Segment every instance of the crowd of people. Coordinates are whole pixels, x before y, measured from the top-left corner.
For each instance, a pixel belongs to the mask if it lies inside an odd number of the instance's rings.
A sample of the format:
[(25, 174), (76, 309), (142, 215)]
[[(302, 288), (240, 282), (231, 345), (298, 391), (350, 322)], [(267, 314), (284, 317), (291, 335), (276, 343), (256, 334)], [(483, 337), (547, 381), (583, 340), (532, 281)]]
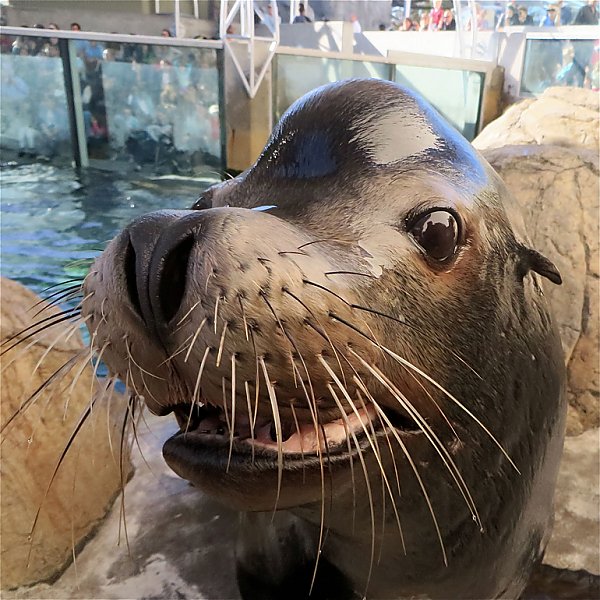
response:
[[(600, 45), (597, 40), (558, 40), (544, 39), (531, 41), (529, 55), (524, 72), (524, 89), (536, 93), (551, 85), (565, 85), (600, 89)], [(464, 29), (470, 30), (475, 22), (478, 31), (501, 31), (511, 27), (527, 26), (556, 27), (563, 25), (599, 25), (598, 0), (588, 0), (575, 11), (569, 2), (559, 0), (546, 6), (544, 11), (537, 13), (536, 18), (531, 14), (532, 4), (495, 3), (495, 9), (484, 10), (480, 4), (476, 2), (474, 17), (472, 11), (465, 11)], [(431, 9), (422, 11), (402, 20), (397, 19), (390, 29), (401, 31), (455, 31), (458, 27), (453, 10), (444, 7), (442, 0), (435, 0)], [(379, 28), (384, 32), (387, 28), (383, 23)]]
[[(129, 160), (139, 164), (168, 165), (170, 170), (185, 171), (197, 164), (220, 165), (220, 151), (219, 87), (215, 50), (167, 45), (107, 42), (103, 43), (92, 40), (74, 40), (84, 122), (89, 152), (93, 157)], [(59, 153), (62, 145), (67, 145), (70, 133), (62, 73), (61, 48), (58, 38), (37, 37), (33, 36), (3, 37), (2, 44), (2, 58), (2, 135), (16, 140), (20, 153), (50, 156)], [(78, 23), (71, 23), (71, 31), (82, 31)], [(171, 32), (164, 28), (161, 37), (171, 37)], [(59, 30), (58, 26), (52, 22), (47, 28)], [(44, 89), (42, 97), (35, 91)]]
[[(532, 6), (525, 3), (520, 5), (504, 2), (497, 2), (491, 7), (483, 8), (480, 3), (475, 4), (476, 21), (475, 25), (479, 31), (502, 30), (507, 27), (518, 26), (534, 26), (551, 27), (563, 25), (598, 25), (599, 21), (597, 6), (597, 0), (589, 0), (575, 12), (568, 1), (558, 0), (548, 6), (544, 12), (535, 16), (530, 13)], [(445, 31), (458, 29), (454, 11), (448, 7), (444, 9), (442, 0), (434, 0), (431, 10), (421, 10), (403, 18), (398, 18), (397, 14), (388, 28), (385, 24), (380, 24), (380, 30), (415, 31)], [(465, 9), (466, 18), (463, 27), (467, 30), (471, 30), (474, 24), (473, 17), (470, 10)]]

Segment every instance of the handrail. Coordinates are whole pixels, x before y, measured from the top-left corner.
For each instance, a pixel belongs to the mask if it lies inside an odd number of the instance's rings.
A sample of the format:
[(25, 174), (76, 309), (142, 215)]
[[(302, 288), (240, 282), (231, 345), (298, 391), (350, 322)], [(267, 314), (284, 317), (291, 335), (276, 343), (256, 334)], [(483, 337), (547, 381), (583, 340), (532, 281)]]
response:
[(139, 35), (105, 33), (89, 31), (80, 31), (60, 30), (42, 29), (23, 27), (0, 26), (0, 34), (14, 36), (37, 37), (107, 42), (142, 44), (165, 46), (172, 46), (201, 48), (220, 49), (224, 48), (221, 40), (210, 40), (190, 38), (172, 38), (159, 36)]
[(494, 62), (474, 59), (447, 57), (426, 54), (396, 51), (389, 51), (387, 56), (359, 54), (345, 52), (325, 51), (318, 49), (279, 46), (275, 54), (290, 55), (317, 58), (328, 58), (340, 60), (349, 60), (357, 62), (371, 62), (394, 65), (399, 64), (409, 66), (413, 66), (437, 68), (450, 68), (488, 73), (497, 66)]

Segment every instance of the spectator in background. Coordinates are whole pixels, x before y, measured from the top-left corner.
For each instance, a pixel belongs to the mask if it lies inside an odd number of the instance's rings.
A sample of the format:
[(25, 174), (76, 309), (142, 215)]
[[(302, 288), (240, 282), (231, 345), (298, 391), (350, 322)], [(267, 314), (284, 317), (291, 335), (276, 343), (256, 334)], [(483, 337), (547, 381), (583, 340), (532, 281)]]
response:
[(533, 18), (528, 14), (528, 10), (525, 5), (521, 5), (518, 9), (518, 25), (523, 26), (534, 26)]
[(425, 31), (429, 30), (430, 22), (430, 17), (429, 13), (425, 12), (421, 15), (420, 19), (419, 28), (420, 31)]
[(456, 31), (456, 24), (452, 10), (446, 10), (444, 13), (442, 23), (439, 30), (446, 31)]
[(571, 24), (572, 18), (573, 18), (571, 6), (567, 3), (566, 5), (563, 0), (560, 0), (556, 2), (557, 9), (560, 13), (560, 25), (567, 25)]
[(171, 33), (169, 29), (166, 28), (161, 30), (161, 37), (165, 37), (168, 38), (172, 37)]
[(352, 24), (353, 28), (353, 33), (355, 34), (360, 33), (362, 32), (362, 28), (356, 14), (352, 14), (350, 17), (350, 20)]
[(430, 21), (429, 28), (432, 30), (436, 30), (440, 28), (442, 21), (444, 12), (442, 6), (442, 0), (436, 0), (434, 3), (434, 8), (430, 12)]
[[(271, 32), (275, 32), (275, 18), (274, 13), (273, 6), (271, 3), (267, 5), (267, 12), (262, 14), (261, 22), (268, 27)], [(276, 19), (280, 20), (279, 15)]]
[(540, 26), (545, 27), (554, 27), (560, 25), (560, 14), (557, 10), (557, 7), (554, 5), (550, 5), (546, 12), (546, 16), (541, 20)]
[(386, 31), (387, 29), (384, 23), (380, 23), (378, 27), (378, 30), (381, 31)]
[(310, 18), (306, 16), (305, 11), (305, 6), (303, 3), (299, 3), (298, 12), (300, 13), (294, 18), (293, 22), (294, 24), (311, 22)]
[(72, 22), (70, 26), (71, 31), (81, 31), (81, 28), (78, 22)]
[(502, 29), (508, 26), (518, 25), (518, 17), (515, 6), (510, 3), (507, 7), (498, 24), (498, 29)]
[(597, 0), (588, 0), (588, 4), (579, 9), (574, 22), (575, 25), (598, 25), (598, 19)]
[(407, 17), (403, 20), (403, 24), (400, 30), (403, 31), (417, 31), (417, 29), (416, 25), (412, 20), (411, 18)]

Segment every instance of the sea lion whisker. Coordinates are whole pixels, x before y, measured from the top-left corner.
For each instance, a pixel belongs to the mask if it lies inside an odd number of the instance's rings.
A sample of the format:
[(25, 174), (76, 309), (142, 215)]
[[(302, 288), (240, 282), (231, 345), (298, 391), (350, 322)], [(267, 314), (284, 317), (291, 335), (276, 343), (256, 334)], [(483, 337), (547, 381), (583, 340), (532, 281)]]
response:
[[(383, 431), (387, 442), (394, 470), (397, 487), (399, 497), (402, 496), (400, 483), (400, 479), (396, 461), (391, 442), (388, 429), (384, 426), (383, 422), (379, 413), (377, 413), (378, 420)], [(358, 389), (357, 394), (363, 403), (365, 402), (362, 399), (360, 389)], [(369, 399), (373, 396), (367, 391)], [(357, 380), (361, 378), (357, 376)]]
[(351, 530), (353, 534), (355, 533), (356, 523), (356, 484), (352, 448), (350, 438), (350, 433), (346, 419), (342, 419), (344, 428), (344, 432), (350, 468), (352, 495), (352, 526)]
[[(78, 282), (79, 286), (83, 286), (84, 281), (87, 277), (87, 274), (85, 279), (80, 277), (67, 280), (56, 283), (46, 287), (41, 290), (41, 294), (43, 294), (50, 290), (61, 286)], [(36, 302), (32, 308), (38, 304)]]
[(303, 279), (302, 282), (307, 285), (310, 285), (317, 288), (327, 292), (338, 299), (346, 305), (350, 307), (352, 305), (348, 301), (338, 294), (329, 289), (325, 286), (311, 281), (307, 279)]
[(479, 426), (488, 436), (500, 450), (505, 457), (516, 471), (517, 473), (521, 474), (521, 472), (506, 451), (502, 446), (497, 439), (476, 415), (441, 385), (423, 371), (408, 361), (399, 356), (391, 350), (383, 346), (381, 346), (384, 351), (402, 365), (409, 369), (413, 370), (424, 378), (446, 395), (451, 400), (478, 424)]
[(260, 392), (260, 367), (259, 363), (257, 350), (256, 346), (256, 342), (252, 330), (250, 330), (250, 334), (255, 360), (255, 395), (254, 402), (253, 423), (253, 427), (255, 427), (258, 413), (258, 408)]
[[(2, 361), (2, 366), (0, 369), (0, 373), (2, 373), (24, 355), (25, 355), (30, 348), (49, 335), (54, 332), (47, 330), (37, 338), (34, 338), (23, 348), (8, 362)], [(47, 348), (33, 370), (32, 375), (36, 373), (39, 366), (48, 353), (60, 340), (70, 332), (72, 328), (78, 329), (78, 324), (74, 324), (68, 327), (57, 335), (49, 345), (50, 349)]]
[[(57, 325), (62, 322), (67, 321), (80, 316), (80, 311), (77, 309), (73, 309), (65, 313), (61, 313), (57, 315), (52, 315), (41, 320), (10, 336), (0, 344), (0, 348), (17, 339), (15, 343), (11, 345), (7, 348), (3, 348), (0, 354), (2, 356), (15, 347), (24, 342), (28, 339), (44, 331)], [(21, 337), (25, 332), (29, 332), (25, 337)], [(34, 328), (39, 327), (38, 330)]]
[(275, 427), (277, 442), (277, 463), (278, 467), (277, 480), (277, 491), (275, 503), (273, 509), (273, 519), (277, 508), (280, 496), (283, 468), (282, 432), (282, 428), (275, 389), (269, 377), (266, 365), (263, 356), (259, 356), (259, 360), (262, 370), (270, 401)]
[[(67, 292), (56, 298), (50, 301), (46, 301), (45, 305), (34, 313), (31, 318), (34, 319), (45, 312), (60, 306), (62, 304), (67, 304), (80, 297), (80, 299), (73, 308), (77, 309), (81, 307), (82, 300), (81, 293), (81, 288)], [(39, 305), (39, 301), (38, 303), (35, 305)]]
[(374, 279), (377, 279), (377, 277), (369, 273), (358, 272), (354, 271), (338, 270), (336, 271), (329, 271), (322, 273), (326, 276), (337, 275), (353, 275), (366, 277)]
[(87, 349), (78, 352), (57, 369), (41, 384), (36, 389), (28, 398), (21, 403), (19, 407), (7, 420), (0, 428), (0, 444), (2, 444), (6, 438), (3, 434), (10, 426), (16, 417), (24, 413), (36, 400), (45, 389), (68, 373), (78, 362), (83, 356), (87, 356)]
[[(244, 383), (245, 392), (247, 405), (248, 419), (250, 431), (250, 438), (253, 442), (255, 440), (255, 433), (254, 431), (255, 419), (252, 418), (252, 410), (250, 392), (249, 385), (249, 381), (245, 380)], [(255, 446), (252, 442), (251, 447), (251, 464), (254, 465), (255, 461)]]
[(194, 388), (192, 396), (192, 406), (195, 404), (199, 404), (200, 401), (199, 396), (200, 383), (209, 352), (210, 352), (210, 346), (206, 345), (204, 353), (200, 365), (196, 379)]
[(193, 336), (191, 333), (169, 356), (159, 363), (157, 364), (157, 368), (162, 366), (170, 362), (176, 357), (180, 354), (188, 349), (187, 344)]
[[(154, 478), (158, 481), (158, 477), (154, 472), (151, 466), (147, 461), (138, 438), (136, 419), (133, 414), (133, 409), (131, 422), (132, 428), (132, 432), (135, 444), (138, 450), (140, 456), (145, 465)], [(140, 415), (140, 419), (142, 411), (140, 409)]]
[(201, 304), (202, 300), (203, 299), (200, 299), (192, 305), (192, 306), (181, 318), (176, 324), (176, 328), (175, 331), (178, 331), (180, 327), (197, 306)]
[(208, 274), (205, 283), (205, 288), (204, 293), (207, 294), (208, 289), (208, 285), (211, 278), (212, 277), (214, 276), (214, 270), (211, 270)]
[(125, 336), (124, 339), (127, 355), (130, 361), (134, 364), (141, 374), (146, 374), (154, 378), (163, 381), (166, 379), (148, 371), (139, 365), (133, 357), (127, 336)]
[(214, 315), (213, 319), (214, 331), (215, 336), (217, 333), (218, 313), (219, 305), (221, 298), (222, 297), (218, 294), (217, 294), (215, 302)]
[(231, 420), (228, 413), (227, 406), (226, 382), (225, 377), (224, 376), (221, 379), (222, 386), (221, 384), (222, 392), (222, 406), (225, 418), (228, 431), (231, 432), (232, 429), (231, 424)]
[[(129, 346), (127, 337), (125, 337), (124, 340), (127, 351), (129, 357), (128, 362), (128, 377), (131, 382), (131, 386), (136, 396), (141, 397), (145, 395), (138, 390), (135, 378), (131, 369), (132, 358)], [(136, 367), (139, 371), (139, 375), (144, 389), (148, 392), (150, 396), (155, 402), (159, 403), (158, 401), (148, 386), (144, 376), (144, 371), (133, 361)], [(126, 385), (127, 389), (131, 389), (129, 385)]]
[(188, 349), (184, 358), (184, 363), (187, 363), (188, 360), (193, 347), (200, 333), (204, 326), (207, 322), (207, 318), (205, 317), (200, 324), (197, 329), (190, 344)]
[[(220, 340), (220, 341), (216, 358), (215, 365), (218, 368), (220, 365), (222, 354), (223, 349), (228, 326), (228, 322), (225, 320)], [(216, 329), (215, 332), (216, 334)]]
[(399, 403), (409, 414), (415, 421), (439, 456), (452, 477), (468, 508), (477, 524), (482, 530), (482, 525), (477, 508), (469, 489), (456, 464), (443, 444), (431, 427), (418, 411), (400, 390), (377, 367), (370, 365), (355, 352), (351, 349), (349, 349), (374, 376), (389, 390)]
[[(365, 589), (363, 593), (363, 598), (367, 598), (367, 592), (370, 582), (372, 574), (372, 570), (374, 565), (375, 549), (375, 516), (373, 496), (368, 472), (359, 442), (354, 432), (350, 427), (350, 434), (353, 440), (359, 460), (361, 464), (364, 476), (367, 491), (371, 522), (371, 539), (370, 560)], [(335, 402), (340, 408), (342, 415), (345, 415), (341, 402), (330, 382), (328, 383), (327, 388)], [(359, 419), (361, 424), (363, 420)], [(347, 416), (342, 418), (347, 418)]]
[(305, 460), (303, 439), (300, 428), (299, 423), (294, 406), (293, 402), (291, 402), (290, 405), (291, 412), (299, 439), (302, 466), (303, 478), (303, 483), (305, 483)]
[(31, 317), (34, 318), (44, 311), (60, 303), (64, 299), (70, 299), (69, 296), (73, 295), (74, 298), (78, 295), (73, 292), (81, 293), (82, 285), (78, 284), (57, 291), (41, 299), (32, 305), (28, 310), (28, 312), (43, 304), (44, 306)]
[[(348, 405), (354, 414), (358, 419), (361, 427), (370, 446), (377, 462), (392, 504), (395, 514), (403, 549), (406, 555), (406, 550), (402, 528), (393, 493), (386, 474), (381, 457), (378, 446), (375, 441), (375, 433), (371, 436), (354, 402), (340, 380), (322, 355), (317, 355), (318, 359), (332, 378), (336, 385), (343, 395)], [(336, 394), (332, 394), (337, 405), (342, 414), (342, 418), (345, 422), (348, 417)], [(329, 389), (331, 384), (327, 384)]]
[[(112, 345), (109, 339), (105, 343), (95, 356), (92, 355), (91, 360), (94, 361), (93, 364), (94, 366), (92, 374), (90, 392), (90, 397), (92, 396), (94, 383), (97, 381), (97, 374), (99, 367), (101, 363), (102, 357), (106, 349)], [(95, 353), (95, 349), (93, 349), (93, 354)]]
[(330, 317), (336, 321), (345, 325), (359, 334), (393, 358), (407, 369), (411, 369), (419, 374), (442, 392), (469, 416), (473, 419), (495, 444), (506, 458), (517, 473), (521, 474), (521, 472), (506, 451), (487, 427), (473, 413), (436, 381), (420, 369), (408, 361), (400, 357), (391, 350), (383, 345), (375, 341), (359, 329), (334, 313), (330, 312)]
[(396, 439), (409, 463), (420, 487), (429, 510), (436, 531), (442, 554), (444, 565), (448, 567), (448, 562), (445, 547), (435, 512), (423, 481), (419, 472), (406, 446), (396, 431), (391, 422), (377, 402), (373, 400), (373, 405), (377, 411), (385, 421)]
[(336, 349), (324, 325), (315, 313), (299, 298), (285, 287), (281, 290), (302, 305), (317, 322), (321, 329), (316, 328), (309, 320), (305, 321), (306, 324), (313, 329), (327, 341), (331, 348), (336, 358), (344, 384), (347, 385), (343, 368)]
[(397, 318), (399, 317), (394, 317), (381, 311), (371, 308), (362, 306), (354, 303), (350, 303), (349, 306), (353, 309), (364, 311), (375, 315), (389, 319), (402, 325), (409, 325), (403, 317)]
[(311, 409), (311, 399), (307, 396), (309, 408), (314, 414), (311, 415), (315, 424), (316, 431), (315, 432), (318, 441), (319, 434), (317, 424), (319, 421), (316, 400), (312, 386), (309, 370), (296, 342), (289, 332), (285, 329), (274, 308), (262, 290), (259, 294), (269, 308), (282, 332), (298, 355), (303, 365), (311, 393), (311, 396), (313, 404)]
[(336, 238), (324, 238), (310, 241), (305, 243), (298, 246), (297, 249), (300, 250), (310, 245), (322, 243), (334, 242), (335, 243), (351, 245), (355, 245), (355, 243), (350, 241)]
[(242, 314), (242, 317), (246, 341), (249, 341), (249, 334), (247, 320), (245, 310), (242, 299), (242, 296), (238, 294), (238, 300)]
[(78, 370), (75, 374), (66, 394), (63, 417), (63, 421), (66, 420), (69, 403), (76, 384), (83, 373), (86, 367), (88, 367), (94, 354), (94, 349), (90, 348), (87, 353), (82, 356), (81, 364)]
[(235, 430), (236, 408), (236, 358), (235, 353), (231, 353), (231, 407), (232, 413), (230, 433), (230, 439), (228, 457), (226, 472), (228, 474), (230, 465), (233, 448), (233, 442)]
[[(121, 526), (123, 529), (128, 555), (132, 556), (127, 526), (125, 496), (125, 471), (124, 467), (125, 447), (125, 442), (128, 424), (133, 417), (133, 413), (135, 406), (135, 397), (130, 396), (127, 405), (122, 424), (120, 442), (119, 467), (119, 473), (121, 493), (118, 538), (118, 544), (120, 544), (121, 536)], [(129, 370), (128, 375), (129, 378)]]
[[(107, 438), (110, 454), (115, 465), (118, 466), (117, 460), (115, 455), (112, 436), (111, 410), (111, 402), (113, 398), (117, 382), (117, 377), (108, 377), (104, 395), (103, 393), (101, 397), (106, 405), (106, 416)], [(105, 394), (109, 395), (105, 400)]]
[(31, 528), (28, 536), (29, 548), (26, 564), (29, 568), (33, 547), (33, 539), (41, 511), (50, 491), (51, 487), (55, 480), (57, 474), (69, 450), (82, 427), (91, 413), (92, 406), (90, 404), (82, 413), (75, 427), (71, 433), (56, 463), (49, 481), (46, 487), (35, 514)]
[(442, 408), (429, 391), (416, 375), (412, 371), (408, 371), (413, 379), (436, 408), (439, 413), (442, 417), (450, 429), (457, 440), (462, 441), (456, 429), (450, 420), (446, 415)]

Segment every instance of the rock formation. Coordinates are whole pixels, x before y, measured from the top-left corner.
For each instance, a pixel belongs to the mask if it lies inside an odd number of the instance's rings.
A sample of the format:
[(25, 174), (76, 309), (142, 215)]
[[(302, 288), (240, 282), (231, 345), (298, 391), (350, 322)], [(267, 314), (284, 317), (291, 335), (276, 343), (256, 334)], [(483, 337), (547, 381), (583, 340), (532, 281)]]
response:
[[(104, 387), (96, 382), (87, 350), (76, 325), (63, 322), (42, 331), (27, 329), (32, 323), (51, 316), (61, 316), (61, 311), (44, 303), (37, 305), (39, 298), (25, 287), (13, 281), (1, 279), (1, 337), (3, 344), (1, 383), (2, 448), (1, 515), (2, 550), (1, 557), (2, 587), (6, 589), (55, 578), (71, 560), (75, 551), (98, 524), (121, 488), (121, 471), (126, 479), (130, 469), (127, 455), (120, 466), (120, 435), (126, 403), (120, 396), (109, 403), (109, 394), (101, 394)], [(89, 417), (82, 418), (89, 411), (92, 397), (98, 398)]]

